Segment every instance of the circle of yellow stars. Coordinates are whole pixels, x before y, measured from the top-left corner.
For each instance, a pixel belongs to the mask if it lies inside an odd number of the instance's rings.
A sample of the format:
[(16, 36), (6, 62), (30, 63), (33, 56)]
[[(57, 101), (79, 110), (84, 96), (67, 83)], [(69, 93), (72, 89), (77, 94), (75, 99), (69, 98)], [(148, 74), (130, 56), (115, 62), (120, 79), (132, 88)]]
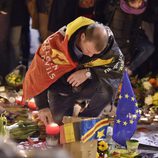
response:
[[(124, 121), (119, 120), (121, 119), (117, 119), (116, 122), (118, 124), (123, 124), (123, 126), (127, 126), (129, 124), (133, 124), (134, 123), (134, 119), (137, 119), (137, 115), (140, 114), (141, 114), (141, 110), (138, 109), (134, 112), (136, 112), (136, 114), (132, 114), (132, 118), (128, 121), (130, 122)], [(127, 99), (131, 99), (131, 101), (134, 101), (132, 102), (136, 101), (135, 98), (134, 97), (130, 97), (127, 93), (123, 96)], [(119, 95), (119, 99), (122, 99), (124, 97), (121, 95)], [(138, 107), (138, 103), (136, 102), (135, 105), (137, 107)]]

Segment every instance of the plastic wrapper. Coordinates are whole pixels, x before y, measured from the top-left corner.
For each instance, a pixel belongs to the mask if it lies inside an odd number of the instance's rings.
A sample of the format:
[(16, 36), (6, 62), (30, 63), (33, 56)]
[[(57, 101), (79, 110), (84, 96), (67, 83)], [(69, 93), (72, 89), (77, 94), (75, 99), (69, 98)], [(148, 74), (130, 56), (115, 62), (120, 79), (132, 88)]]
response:
[(20, 65), (18, 66), (11, 72), (5, 77), (6, 83), (9, 85), (7, 86), (16, 87), (21, 87), (22, 85), (23, 80), (26, 72), (26, 67), (24, 65)]
[(7, 90), (3, 92), (0, 92), (0, 97), (5, 99), (4, 103), (5, 102), (8, 101), (10, 103), (15, 103), (16, 99), (16, 98), (18, 95), (19, 94), (15, 91)]

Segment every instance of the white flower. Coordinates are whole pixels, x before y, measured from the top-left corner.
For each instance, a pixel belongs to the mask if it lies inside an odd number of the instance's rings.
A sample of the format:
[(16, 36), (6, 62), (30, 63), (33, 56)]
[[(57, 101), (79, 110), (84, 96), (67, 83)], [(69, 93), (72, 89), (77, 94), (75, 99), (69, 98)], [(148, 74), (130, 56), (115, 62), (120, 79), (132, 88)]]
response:
[(143, 85), (144, 89), (149, 90), (152, 88), (152, 84), (151, 86), (150, 82), (146, 81), (142, 83), (144, 84)]
[(146, 105), (151, 105), (153, 103), (153, 99), (151, 95), (148, 95), (145, 99), (145, 101), (144, 101)]
[(145, 82), (149, 80), (149, 77), (145, 77), (141, 79), (141, 82)]

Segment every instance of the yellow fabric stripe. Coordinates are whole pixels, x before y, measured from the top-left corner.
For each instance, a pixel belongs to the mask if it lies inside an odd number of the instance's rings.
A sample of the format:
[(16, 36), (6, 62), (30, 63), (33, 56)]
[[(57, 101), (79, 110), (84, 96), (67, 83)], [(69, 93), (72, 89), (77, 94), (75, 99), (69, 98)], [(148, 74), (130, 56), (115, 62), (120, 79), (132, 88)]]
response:
[[(89, 139), (90, 138), (94, 135), (96, 131), (97, 131), (101, 128), (110, 124), (108, 123), (98, 126), (96, 129), (96, 126), (102, 122), (106, 121), (104, 120), (105, 121), (100, 121), (91, 129), (86, 133), (85, 134), (82, 138), (82, 140), (84, 143), (88, 141)], [(88, 138), (87, 135), (91, 132), (92, 132)]]
[(70, 64), (64, 53), (56, 49), (52, 49), (51, 55), (52, 61), (54, 64), (59, 65), (69, 65)]
[[(98, 124), (101, 124), (102, 122), (104, 122), (104, 121), (108, 121), (107, 117), (106, 119), (104, 119), (96, 123), (95, 126), (93, 126), (93, 128), (90, 129), (89, 131), (87, 131), (87, 133), (84, 134), (82, 137), (81, 140), (83, 140), (83, 142), (86, 142), (91, 136), (94, 135), (96, 131), (100, 128), (109, 124), (108, 122), (105, 124), (99, 126), (99, 127)], [(92, 134), (87, 139), (84, 138), (92, 132)], [(98, 126), (98, 127), (97, 126)], [(97, 127), (97, 128), (96, 127)], [(96, 128), (96, 129), (95, 128)]]
[(112, 63), (113, 59), (113, 57), (111, 58), (106, 60), (102, 59), (97, 59), (93, 61), (89, 62), (85, 64), (84, 63), (84, 67), (92, 67), (106, 65)]
[(75, 136), (74, 132), (73, 123), (66, 123), (68, 124), (64, 124), (64, 129), (65, 139), (66, 143), (76, 142), (75, 141)]
[(94, 23), (96, 22), (91, 19), (84, 17), (80, 16), (82, 17), (79, 17), (67, 25), (66, 34), (67, 36), (68, 34), (68, 39), (70, 39), (70, 38), (74, 32), (83, 26), (89, 25)]
[(92, 134), (88, 137), (84, 139), (83, 137), (82, 141), (83, 143), (87, 142), (96, 132), (97, 131), (101, 128), (105, 126), (109, 125), (109, 123), (102, 125), (95, 129)]

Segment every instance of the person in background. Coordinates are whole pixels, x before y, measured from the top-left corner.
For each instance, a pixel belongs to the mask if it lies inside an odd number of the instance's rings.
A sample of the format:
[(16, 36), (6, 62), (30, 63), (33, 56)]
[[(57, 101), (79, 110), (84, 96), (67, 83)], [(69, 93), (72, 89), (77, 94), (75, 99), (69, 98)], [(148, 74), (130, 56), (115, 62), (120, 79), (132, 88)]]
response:
[[(128, 72), (131, 76), (133, 72), (137, 73), (141, 76), (142, 75), (140, 71), (140, 74), (138, 70), (138, 68), (142, 66), (142, 64), (148, 60), (150, 56), (154, 53), (155, 47), (152, 39), (148, 33), (147, 32), (148, 27), (143, 27), (146, 25), (142, 25), (146, 23), (147, 25), (147, 22), (145, 22), (143, 16), (146, 10), (147, 6), (148, 5), (147, 0), (130, 0), (126, 1), (127, 5), (127, 6), (124, 4), (123, 0), (121, 0), (120, 8), (121, 6), (121, 8), (124, 12), (129, 14), (129, 13), (136, 16), (138, 15), (142, 16), (140, 18), (140, 25), (139, 23), (132, 28), (133, 30), (131, 33), (131, 37), (133, 33), (133, 37), (132, 39), (133, 43), (133, 46), (131, 52), (132, 60), (129, 64), (127, 68), (128, 68)], [(134, 17), (135, 19), (138, 17)], [(128, 8), (129, 5), (130, 8)], [(147, 71), (146, 73), (148, 73)], [(133, 11), (130, 11), (131, 10)]]
[(61, 125), (63, 116), (68, 115), (72, 115), (74, 106), (77, 100), (88, 101), (87, 107), (82, 111), (80, 111), (79, 116), (88, 117), (97, 117), (106, 105), (110, 104), (114, 101), (117, 90), (121, 80), (124, 67), (124, 58), (115, 40), (112, 32), (110, 28), (85, 17), (79, 17), (67, 25), (58, 30), (58, 31), (47, 38), (39, 48), (36, 53), (31, 65), (26, 74), (23, 85), (23, 100), (25, 100), (34, 97), (39, 110), (39, 118), (44, 122), (45, 126), (53, 121)]
[[(143, 13), (145, 12), (147, 5), (147, 1), (145, 0), (122, 0), (118, 1), (116, 0), (106, 1), (105, 0), (103, 4), (103, 0), (98, 0), (98, 2), (96, 5), (96, 18), (102, 22), (108, 25), (112, 30), (114, 34), (120, 48), (125, 57), (125, 64), (128, 69), (128, 72), (131, 76), (132, 72), (137, 73), (137, 69), (149, 58), (154, 51), (154, 46), (145, 33), (145, 30), (143, 30), (142, 25), (143, 17)], [(100, 6), (102, 6), (102, 9), (100, 9)]]
[(25, 18), (25, 22), (26, 21), (22, 27), (21, 40), (22, 57), (22, 64), (26, 66), (26, 70), (28, 68), (30, 57), (30, 46), (31, 48), (30, 39), (31, 41), (30, 32), (30, 15), (27, 7)]
[(63, 26), (66, 25), (76, 18), (77, 18), (78, 2), (80, 0), (53, 0), (53, 1), (51, 5), (49, 17), (48, 26), (48, 31), (49, 29), (50, 34), (55, 32)]
[(48, 35), (48, 22), (50, 11), (50, 9), (52, 5), (53, 0), (27, 0), (27, 4), (29, 12), (30, 15), (32, 19), (31, 18), (32, 22), (32, 27), (33, 29), (37, 29), (39, 33), (39, 38), (40, 42), (43, 42), (46, 38)]
[[(63, 0), (57, 1), (59, 0), (53, 0), (51, 7), (49, 16), (48, 29), (50, 33), (50, 34), (55, 32), (63, 26), (66, 25), (76, 18), (80, 16), (82, 16), (87, 17), (91, 19), (94, 19), (95, 15), (95, 4), (96, 0)], [(64, 10), (64, 15), (63, 13)]]
[(11, 12), (10, 21), (10, 34), (9, 39), (10, 37), (10, 41), (11, 49), (10, 47), (11, 63), (11, 69), (13, 69), (18, 65), (20, 61), (22, 61), (23, 52), (22, 51), (21, 44), (22, 29), (25, 24), (28, 23), (28, 17), (27, 19), (28, 13), (27, 7), (26, 0), (12, 0)]
[(40, 42), (43, 42), (48, 36), (48, 20), (49, 16), (50, 8), (52, 1), (53, 0), (36, 0), (37, 9), (39, 24), (39, 28), (38, 28), (40, 36)]
[(143, 65), (139, 70), (139, 72), (146, 74), (145, 72), (152, 72), (153, 74), (157, 74), (158, 72), (158, 63), (157, 65), (158, 57), (158, 26), (158, 1), (156, 0), (149, 0), (148, 3), (146, 11), (144, 12), (143, 19), (143, 28), (145, 28), (145, 32), (149, 38), (149, 40), (153, 43), (155, 47), (155, 51), (154, 52), (151, 56)]
[(1, 80), (3, 80), (5, 76), (9, 73), (10, 69), (9, 51), (8, 47), (9, 45), (9, 30), (10, 22), (9, 24), (10, 15), (10, 11), (12, 3), (12, 0), (1, 0), (0, 3), (0, 75)]
[(78, 11), (77, 15), (79, 16), (83, 16), (87, 17), (91, 19), (94, 19), (95, 17), (95, 6), (96, 0), (79, 0), (78, 5)]

